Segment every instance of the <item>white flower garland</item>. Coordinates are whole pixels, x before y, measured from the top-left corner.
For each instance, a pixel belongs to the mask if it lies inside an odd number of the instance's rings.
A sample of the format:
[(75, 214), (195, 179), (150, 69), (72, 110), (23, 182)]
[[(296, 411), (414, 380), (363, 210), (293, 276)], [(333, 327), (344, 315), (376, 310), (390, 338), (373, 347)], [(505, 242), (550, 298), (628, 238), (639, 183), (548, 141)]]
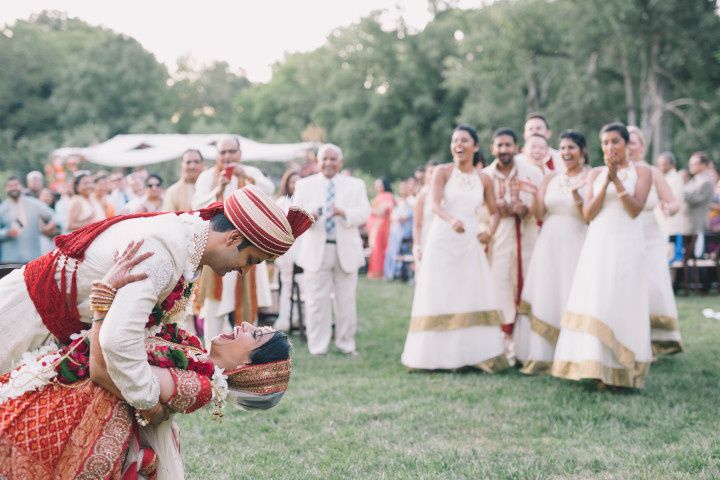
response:
[(212, 388), (212, 400), (214, 405), (213, 414), (213, 418), (218, 421), (222, 421), (223, 413), (222, 413), (228, 393), (227, 377), (224, 373), (224, 369), (217, 366), (216, 365), (211, 382)]
[(21, 358), (20, 366), (13, 370), (7, 383), (0, 385), (0, 404), (19, 397), (27, 392), (37, 390), (50, 383), (57, 375), (54, 365), (62, 356), (58, 353), (59, 347), (53, 344), (48, 344), (33, 352), (25, 352)]

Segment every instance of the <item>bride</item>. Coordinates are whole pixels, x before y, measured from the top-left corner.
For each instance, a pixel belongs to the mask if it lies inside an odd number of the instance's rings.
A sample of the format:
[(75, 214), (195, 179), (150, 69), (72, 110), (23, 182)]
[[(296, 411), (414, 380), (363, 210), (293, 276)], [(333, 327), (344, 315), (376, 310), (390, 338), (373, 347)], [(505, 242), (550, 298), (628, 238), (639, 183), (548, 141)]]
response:
[(133, 268), (153, 253), (137, 255), (142, 241), (130, 243), (101, 282), (95, 282), (90, 295), (94, 316), (91, 330), (76, 336), (71, 344), (64, 348), (48, 347), (24, 355), (21, 365), (0, 377), (0, 478), (16, 479), (35, 478), (71, 479), (141, 478), (178, 479), (184, 476), (179, 450), (178, 430), (171, 418), (173, 413), (191, 413), (212, 402), (215, 406), (214, 417), (222, 417), (221, 408), (227, 400), (247, 409), (268, 409), (278, 403), (287, 388), (291, 371), (290, 346), (286, 335), (269, 327), (258, 328), (246, 323), (235, 327), (234, 332), (213, 338), (211, 353), (207, 353), (198, 338), (170, 324), (162, 327), (146, 339), (147, 359), (161, 386), (160, 402), (149, 410), (135, 411), (123, 401), (119, 391), (108, 375), (98, 337), (104, 317), (112, 302), (116, 290), (127, 284), (148, 277), (143, 273), (130, 273)]

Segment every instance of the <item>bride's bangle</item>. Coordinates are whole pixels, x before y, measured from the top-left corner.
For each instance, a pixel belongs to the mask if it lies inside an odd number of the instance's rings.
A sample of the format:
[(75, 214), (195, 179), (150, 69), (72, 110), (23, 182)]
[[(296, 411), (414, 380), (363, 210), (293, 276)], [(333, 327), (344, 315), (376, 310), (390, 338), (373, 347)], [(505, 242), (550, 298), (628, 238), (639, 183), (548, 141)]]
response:
[(618, 197), (621, 198), (622, 198), (627, 195), (628, 195), (628, 191), (627, 190), (623, 190), (623, 191), (618, 193)]

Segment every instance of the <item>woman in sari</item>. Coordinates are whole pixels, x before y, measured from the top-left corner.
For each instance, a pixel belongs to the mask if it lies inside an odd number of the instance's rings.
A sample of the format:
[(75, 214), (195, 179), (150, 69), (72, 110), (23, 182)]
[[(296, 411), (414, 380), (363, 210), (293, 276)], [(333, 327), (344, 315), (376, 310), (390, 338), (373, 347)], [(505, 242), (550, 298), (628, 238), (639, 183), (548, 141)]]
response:
[(390, 181), (386, 178), (375, 180), (375, 189), (377, 194), (371, 203), (371, 214), (367, 223), (368, 239), (371, 250), (368, 267), (368, 278), (372, 278), (379, 279), (383, 278), (385, 253), (387, 248), (390, 229), (391, 215), (396, 203), (391, 188)]
[(184, 476), (179, 450), (178, 430), (170, 419), (173, 413), (190, 413), (213, 401), (220, 416), (219, 410), (228, 398), (247, 409), (267, 409), (277, 404), (287, 387), (291, 369), (289, 354), (290, 346), (285, 335), (268, 327), (257, 328), (245, 323), (236, 327), (232, 333), (213, 338), (212, 353), (208, 355), (197, 338), (171, 324), (146, 339), (147, 358), (160, 386), (160, 402), (149, 410), (135, 411), (121, 399), (119, 391), (108, 376), (98, 338), (105, 314), (112, 303), (115, 290), (129, 283), (147, 278), (145, 273), (130, 274), (131, 269), (151, 254), (136, 255), (141, 242), (131, 243), (102, 281), (94, 284), (90, 298), (94, 314), (92, 329), (76, 337), (70, 345), (61, 349), (45, 347), (38, 352), (26, 353), (20, 366), (0, 377), (0, 478), (14, 479), (137, 478), (178, 479)]

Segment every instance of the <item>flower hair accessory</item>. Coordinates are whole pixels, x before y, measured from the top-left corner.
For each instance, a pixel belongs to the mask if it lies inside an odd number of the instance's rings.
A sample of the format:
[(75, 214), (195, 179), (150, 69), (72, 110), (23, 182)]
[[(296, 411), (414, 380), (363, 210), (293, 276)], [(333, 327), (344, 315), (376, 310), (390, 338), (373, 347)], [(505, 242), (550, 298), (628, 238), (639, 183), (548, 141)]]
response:
[(284, 392), (287, 388), (289, 383), (292, 367), (292, 363), (290, 359), (280, 361), (249, 365), (226, 371), (227, 383), (229, 388), (262, 395)]

